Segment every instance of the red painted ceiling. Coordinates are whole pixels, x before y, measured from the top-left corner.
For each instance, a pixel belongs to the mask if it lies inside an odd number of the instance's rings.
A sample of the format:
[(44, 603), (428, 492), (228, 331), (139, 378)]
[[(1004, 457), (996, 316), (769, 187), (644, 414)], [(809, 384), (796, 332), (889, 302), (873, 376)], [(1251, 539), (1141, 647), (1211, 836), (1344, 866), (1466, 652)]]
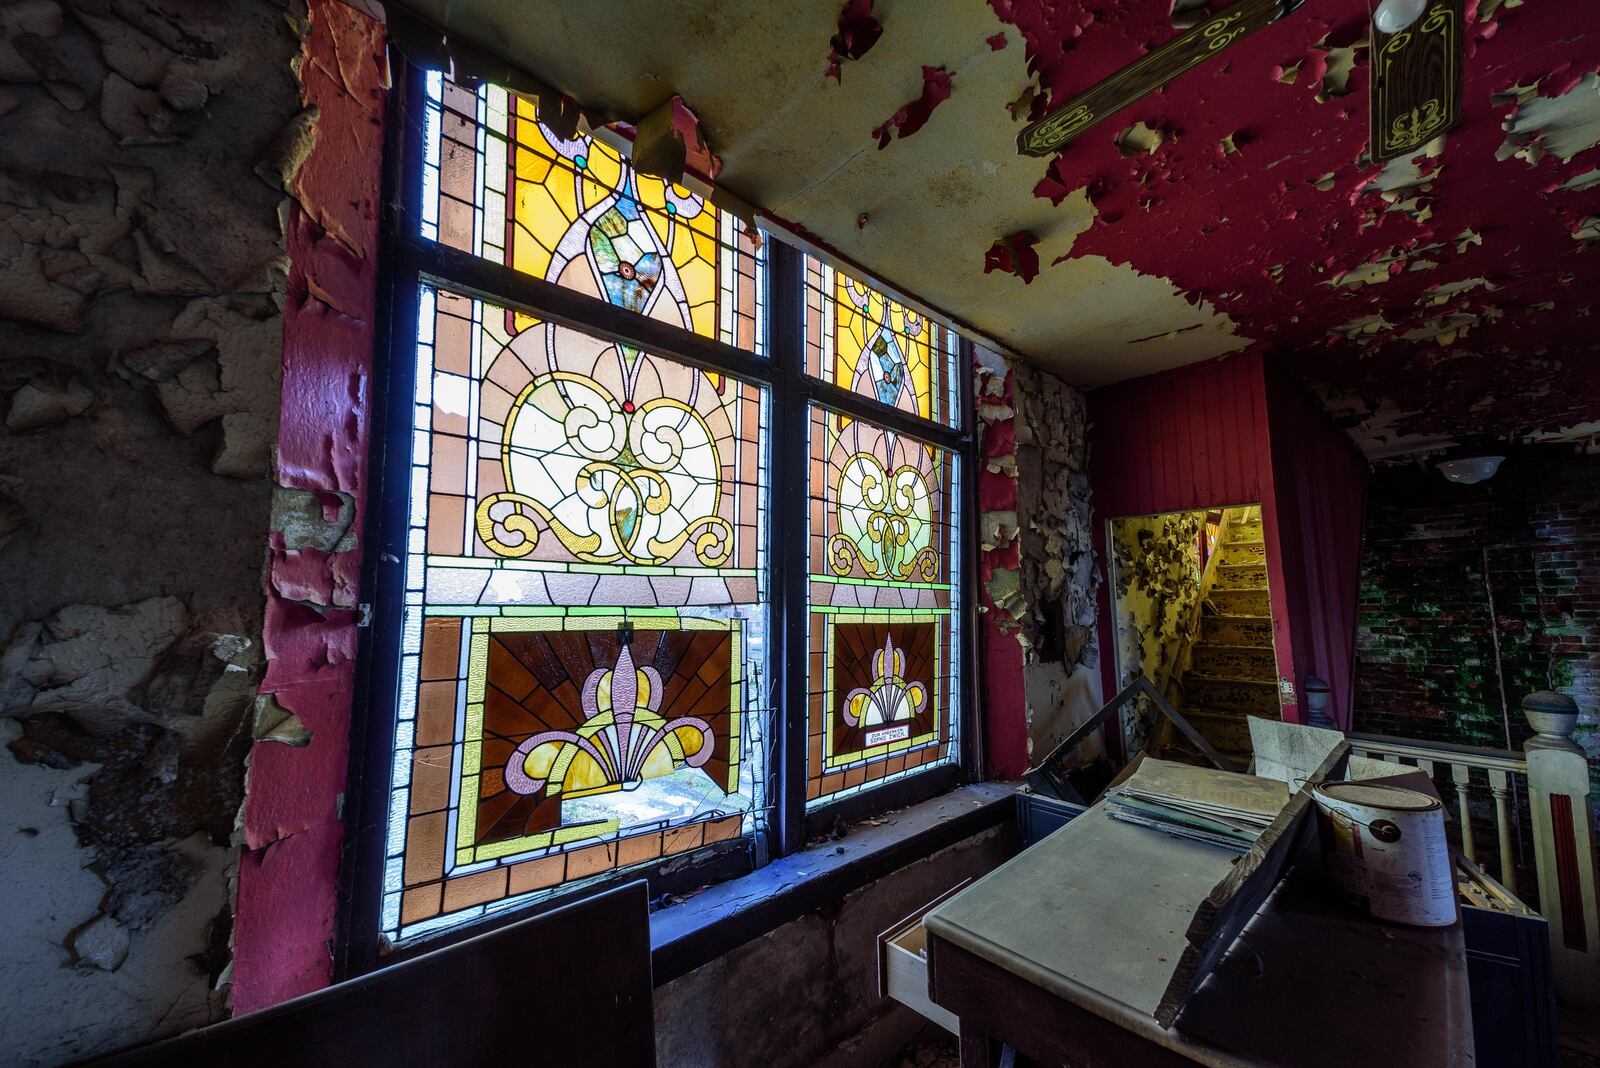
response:
[[(1600, 4), (1592, 0), (1468, 0), (1464, 116), (1433, 161), (1428, 185), (1400, 191), (1394, 207), (1370, 184), (1380, 169), (1363, 160), (1367, 142), (1368, 8), (1364, 0), (1308, 0), (1304, 7), (1119, 114), (1062, 151), (1035, 193), (1058, 198), (1086, 186), (1099, 217), (1067, 255), (1098, 255), (1168, 279), (1227, 313), (1273, 359), (1284, 360), (1352, 419), (1353, 431), (1370, 453), (1407, 439), (1518, 434), (1600, 418), (1600, 243), (1575, 236), (1600, 210), (1600, 183), (1581, 190), (1557, 190), (1567, 179), (1600, 167), (1600, 149), (1589, 148), (1565, 163), (1557, 157), (1496, 159), (1517, 106), (1512, 86), (1534, 86), (1541, 97), (1565, 95), (1600, 66)], [(989, 0), (999, 18), (1021, 29), (1041, 94), (1033, 115), (1084, 90), (1176, 34), (1169, 0)], [(1154, 151), (1123, 156), (1114, 135), (1138, 121), (1167, 135)], [(1362, 268), (1385, 280), (1356, 285), (1331, 284)], [(1453, 292), (1439, 287), (1479, 277), (1489, 283)], [(1371, 329), (1351, 337), (1349, 325), (1374, 316)], [(1355, 60), (1340, 90), (1340, 60)]]

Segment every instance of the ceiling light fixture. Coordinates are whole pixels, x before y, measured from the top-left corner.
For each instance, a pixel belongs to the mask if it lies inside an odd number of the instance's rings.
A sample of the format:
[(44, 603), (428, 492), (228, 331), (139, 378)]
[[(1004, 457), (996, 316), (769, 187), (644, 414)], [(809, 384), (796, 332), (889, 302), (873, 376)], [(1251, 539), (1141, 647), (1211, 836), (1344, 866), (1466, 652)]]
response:
[(1505, 458), (1501, 456), (1480, 456), (1447, 461), (1437, 464), (1437, 469), (1448, 480), (1462, 484), (1473, 484), (1492, 478)]
[(1423, 14), (1427, 0), (1381, 0), (1372, 19), (1378, 30), (1385, 34), (1390, 35), (1397, 33), (1413, 24)]

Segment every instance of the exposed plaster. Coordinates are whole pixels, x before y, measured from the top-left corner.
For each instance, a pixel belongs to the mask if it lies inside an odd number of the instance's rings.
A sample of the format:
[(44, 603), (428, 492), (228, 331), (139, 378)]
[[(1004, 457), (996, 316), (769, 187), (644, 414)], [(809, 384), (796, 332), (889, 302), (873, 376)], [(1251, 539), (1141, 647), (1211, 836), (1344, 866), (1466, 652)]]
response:
[(999, 775), (1014, 777), (1097, 706), (1091, 678), (1099, 659), (1094, 637), (1095, 592), (1098, 580), (1093, 561), (1087, 469), (1087, 421), (1083, 396), (1048, 373), (1009, 360), (980, 346), (975, 385), (982, 469), (978, 478), (979, 572), (984, 619), (987, 707), (1006, 712), (989, 715), (990, 763)]
[(1547, 153), (1566, 164), (1579, 154), (1600, 144), (1600, 75), (1591, 72), (1559, 95), (1538, 95), (1537, 86), (1515, 87), (1512, 109), (1502, 124), (1508, 135), (1496, 154), (1499, 159), (1518, 158), (1535, 167)]
[(7, 1063), (58, 1063), (208, 1023), (228, 1011), (234, 822), (242, 794), (251, 700), (262, 669), (258, 575), (269, 506), (268, 461), (279, 401), (282, 236), (275, 194), (251, 173), (251, 161), (298, 109), (288, 65), (294, 46), (278, 0), (236, 0), (203, 6), (177, 0), (22, 0), (0, 11), (0, 267), (0, 414), (0, 553), (8, 573), (29, 576), (0, 590), (0, 708), (6, 750), (0, 753), (0, 885), (5, 893), (8, 955), (0, 1024)]
[(254, 704), (247, 801), (239, 824), (243, 843), (235, 934), (234, 1007), (241, 1012), (265, 1007), (329, 983), (353, 697), (371, 396), (368, 373), (374, 337), (381, 149), (385, 74), (382, 27), (336, 0), (313, 0), (301, 26), (299, 122), (339, 131), (337, 137), (300, 133), (288, 138), (293, 165), (268, 168), (286, 177), (289, 268), (283, 327), (283, 386), (264, 583), (267, 603), (263, 635), (266, 669)]

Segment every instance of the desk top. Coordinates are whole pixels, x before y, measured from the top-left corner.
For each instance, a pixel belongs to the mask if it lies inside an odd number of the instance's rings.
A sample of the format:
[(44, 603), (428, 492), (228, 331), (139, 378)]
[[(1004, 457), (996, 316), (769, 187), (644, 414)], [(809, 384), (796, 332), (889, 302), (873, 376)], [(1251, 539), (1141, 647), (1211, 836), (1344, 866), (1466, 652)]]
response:
[(1424, 930), (1379, 923), (1334, 900), (1320, 881), (1288, 881), (1275, 892), (1192, 999), (1174, 1030), (1162, 1029), (1153, 1016), (1186, 944), (1185, 933), (1196, 907), (1232, 866), (1235, 854), (1108, 818), (1099, 804), (929, 913), (926, 930), (1066, 1000), (1205, 1065), (1472, 1065), (1473, 1053), (1466, 961), (1460, 927)]

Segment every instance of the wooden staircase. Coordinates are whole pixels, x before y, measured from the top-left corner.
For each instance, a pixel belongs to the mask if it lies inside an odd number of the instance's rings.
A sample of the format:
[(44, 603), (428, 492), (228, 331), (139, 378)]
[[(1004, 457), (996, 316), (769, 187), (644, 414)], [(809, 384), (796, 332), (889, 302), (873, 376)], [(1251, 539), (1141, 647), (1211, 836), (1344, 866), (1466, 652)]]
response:
[(1269, 598), (1267, 569), (1259, 506), (1228, 511), (1220, 537), (1215, 569), (1208, 568), (1210, 583), (1204, 595), (1199, 631), (1192, 644), (1190, 667), (1181, 677), (1182, 713), (1211, 744), (1243, 770), (1252, 758), (1248, 716), (1278, 719), (1281, 715)]

